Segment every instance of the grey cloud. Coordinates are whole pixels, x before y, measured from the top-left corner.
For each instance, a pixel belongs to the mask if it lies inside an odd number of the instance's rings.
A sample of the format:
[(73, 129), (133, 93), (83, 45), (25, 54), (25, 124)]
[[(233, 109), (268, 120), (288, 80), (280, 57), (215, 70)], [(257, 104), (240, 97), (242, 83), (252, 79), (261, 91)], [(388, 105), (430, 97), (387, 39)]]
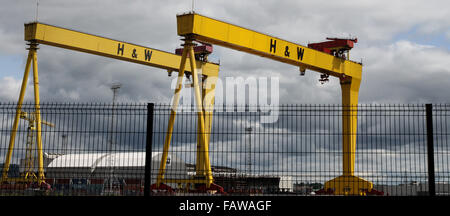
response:
[[(448, 102), (450, 98), (448, 94), (450, 51), (437, 47), (430, 47), (406, 41), (398, 42), (392, 40), (396, 35), (407, 32), (416, 26), (422, 34), (438, 34), (450, 26), (448, 1), (344, 1), (215, 1), (197, 0), (195, 10), (203, 14), (306, 45), (308, 41), (314, 42), (321, 41), (327, 36), (351, 34), (358, 37), (359, 42), (351, 53), (351, 58), (358, 61), (363, 58), (363, 77), (359, 99), (361, 103), (401, 103)], [(263, 151), (265, 155), (255, 159), (254, 169), (263, 170), (267, 173), (279, 171), (288, 172), (300, 169), (299, 173), (307, 175), (316, 170), (323, 171), (309, 177), (312, 181), (319, 176), (339, 174), (341, 168), (340, 137), (331, 135), (318, 137), (304, 133), (329, 133), (341, 126), (335, 122), (309, 121), (301, 118), (283, 117), (275, 124), (262, 126), (250, 120), (238, 121), (232, 118), (224, 126), (225, 116), (217, 116), (215, 121), (211, 152), (214, 164), (244, 167), (247, 143), (243, 128), (248, 124), (259, 128), (261, 132), (280, 133), (271, 136), (257, 135), (252, 136), (254, 151)], [(42, 45), (38, 55), (42, 101), (111, 102), (112, 95), (109, 85), (114, 81), (120, 81), (123, 85), (119, 94), (119, 102), (169, 102), (173, 92), (170, 87), (173, 78), (168, 78), (164, 70), (94, 56)], [(176, 33), (176, 14), (190, 9), (190, 1), (116, 1), (72, 1), (40, 0), (39, 20), (51, 24), (147, 46), (171, 52), (182, 43)], [(322, 86), (318, 82), (319, 74), (308, 70), (305, 76), (300, 78), (298, 68), (236, 51), (215, 46), (215, 54), (220, 60), (221, 66), (220, 77), (280, 76), (280, 104), (340, 104), (340, 87), (337, 79), (330, 77), (330, 82)], [(378, 130), (378, 137), (359, 137), (358, 142), (357, 171), (371, 177), (379, 175), (397, 174), (408, 167), (386, 166), (392, 170), (384, 170), (378, 163), (394, 160), (417, 161), (415, 154), (402, 157), (398, 149), (415, 149), (423, 137), (390, 136), (381, 132), (392, 128), (382, 129), (384, 121), (361, 117), (359, 131), (362, 136)], [(34, 1), (19, 0), (4, 2), (0, 10), (0, 55), (26, 55), (25, 44), (23, 40), (23, 23), (34, 20), (35, 10)], [(185, 127), (186, 122), (196, 122), (195, 117), (178, 115), (172, 150), (191, 156), (185, 160), (193, 163), (196, 141), (196, 124)], [(4, 90), (0, 94), (0, 101), (17, 101), (20, 79), (0, 77), (0, 84)], [(159, 119), (155, 140), (160, 147), (164, 140), (164, 132), (167, 128), (167, 114)], [(144, 142), (140, 134), (135, 141), (122, 136), (123, 146)], [(99, 142), (106, 146), (107, 136), (97, 135), (84, 143)], [(32, 99), (31, 76), (27, 92), (27, 101)], [(309, 124), (311, 128), (301, 127), (291, 123)], [(7, 143), (7, 135), (0, 133), (2, 142)], [(384, 119), (403, 123), (402, 118)], [(416, 163), (411, 170), (424, 170)], [(407, 127), (402, 133), (416, 132)], [(126, 125), (120, 125), (119, 130), (126, 130)], [(190, 136), (179, 136), (188, 131)], [(73, 145), (82, 145), (75, 140)], [(223, 153), (232, 150), (234, 154)], [(51, 146), (61, 141), (57, 139)], [(293, 150), (298, 154), (288, 153)]]
[(361, 52), (364, 54), (373, 56), (363, 68), (363, 79), (361, 84), (360, 99), (361, 103), (379, 102), (384, 103), (388, 102), (405, 103), (439, 102), (444, 103), (450, 100), (447, 90), (447, 86), (450, 81), (449, 75), (450, 75), (449, 65), (450, 53), (435, 47), (425, 46), (405, 41), (399, 41), (389, 46), (375, 47), (371, 47)]
[[(411, 68), (414, 63), (420, 62), (411, 55), (402, 52), (406, 49), (390, 41), (397, 34), (416, 26), (423, 27), (440, 20), (432, 32), (450, 26), (446, 18), (449, 12), (442, 9), (446, 3), (435, 1), (425, 4), (418, 2), (389, 2), (389, 7), (385, 7), (386, 3), (380, 2), (353, 1), (342, 3), (325, 1), (309, 2), (275, 1), (254, 2), (228, 1), (207, 2), (203, 0), (194, 2), (196, 11), (214, 17), (303, 44), (309, 41), (320, 41), (325, 37), (335, 34), (344, 35), (348, 33), (359, 37), (360, 42), (352, 53), (352, 58), (357, 60), (364, 58), (363, 78), (360, 100), (367, 103), (374, 101), (396, 101), (405, 103), (429, 100), (449, 101), (447, 97), (437, 92), (442, 92), (447, 81), (442, 79), (448, 73), (433, 65), (443, 63), (448, 56), (448, 52), (425, 52), (431, 57), (422, 60), (422, 65)], [(114, 61), (82, 53), (74, 54), (70, 51), (42, 46), (39, 55), (42, 95), (45, 100), (65, 100), (67, 95), (79, 101), (111, 100), (111, 94), (107, 84), (113, 81), (120, 81), (124, 83), (119, 98), (124, 101), (139, 101), (154, 100), (169, 101), (171, 96), (170, 82), (163, 70)], [(190, 9), (190, 2), (181, 3), (176, 1), (161, 2), (135, 1), (129, 3), (97, 1), (76, 2), (41, 0), (39, 10), (39, 20), (51, 24), (144, 45), (172, 52), (181, 42), (176, 34), (176, 14)], [(280, 76), (280, 103), (340, 103), (340, 88), (336, 79), (322, 87), (317, 81), (319, 74), (308, 71), (306, 77), (298, 77), (298, 68), (262, 58), (216, 46), (216, 53), (221, 63), (220, 77), (233, 76)], [(23, 23), (34, 20), (35, 6), (28, 1), (15, 1), (2, 8), (0, 31), (8, 44), (2, 47), (0, 52), (26, 56), (23, 38)], [(432, 75), (414, 79), (409, 84), (409, 76), (396, 76), (388, 80), (381, 78), (388, 76), (394, 71), (406, 72), (417, 69), (417, 74), (428, 70)], [(424, 85), (420, 85), (424, 80), (432, 86), (444, 86), (438, 91), (434, 91)], [(393, 44), (398, 49), (389, 50), (389, 44)]]

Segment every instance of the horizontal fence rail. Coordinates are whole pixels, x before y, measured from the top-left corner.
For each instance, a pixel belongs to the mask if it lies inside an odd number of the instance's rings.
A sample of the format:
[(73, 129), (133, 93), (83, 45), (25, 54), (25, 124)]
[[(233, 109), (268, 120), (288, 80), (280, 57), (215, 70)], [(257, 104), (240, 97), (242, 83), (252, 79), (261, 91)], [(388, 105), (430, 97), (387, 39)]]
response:
[(416, 196), (427, 195), (448, 196), (450, 192), (450, 120), (450, 105), (429, 105), (432, 112), (427, 112), (427, 105), (379, 105), (371, 104), (346, 107), (339, 105), (306, 105), (254, 106), (216, 106), (214, 112), (205, 114), (204, 119), (212, 118), (209, 139), (209, 157), (214, 185), (223, 189), (223, 193), (216, 193), (206, 190), (199, 193), (197, 189), (202, 183), (203, 173), (209, 170), (196, 165), (203, 150), (197, 146), (200, 139), (197, 109), (192, 106), (181, 106), (177, 112), (162, 182), (166, 191), (157, 190), (158, 179), (171, 109), (170, 105), (148, 104), (45, 103), (40, 105), (43, 163), (46, 188), (36, 184), (34, 175), (38, 176), (39, 159), (37, 145), (37, 135), (34, 104), (23, 104), (13, 149), (10, 144), (14, 120), (17, 112), (17, 105), (13, 103), (0, 103), (0, 168), (3, 172), (9, 151), (11, 156), (7, 174), (0, 186), (0, 195), (7, 196), (41, 195), (60, 196), (108, 196), (181, 195), (232, 195), (317, 196), (323, 195), (324, 183), (343, 174), (343, 114), (345, 110), (357, 111), (357, 125), (354, 175), (373, 183), (373, 190), (384, 196)]

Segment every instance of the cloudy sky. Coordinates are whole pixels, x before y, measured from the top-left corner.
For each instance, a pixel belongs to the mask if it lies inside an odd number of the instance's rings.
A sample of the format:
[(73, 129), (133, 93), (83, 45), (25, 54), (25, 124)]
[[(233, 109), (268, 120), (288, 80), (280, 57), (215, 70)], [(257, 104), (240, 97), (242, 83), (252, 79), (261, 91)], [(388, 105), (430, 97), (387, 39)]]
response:
[[(381, 0), (376, 1), (360, 0), (336, 1), (277, 0), (255, 1), (221, 0), (215, 1), (195, 0), (194, 10), (199, 13), (304, 45), (322, 41), (327, 37), (358, 37), (358, 42), (351, 52), (351, 59), (363, 63), (363, 78), (360, 90), (360, 103), (449, 103), (450, 61), (450, 2), (442, 0), (411, 1)], [(111, 102), (112, 96), (110, 85), (114, 82), (122, 82), (118, 100), (124, 102), (154, 102), (169, 103), (173, 92), (171, 85), (174, 77), (168, 77), (166, 71), (159, 69), (49, 46), (41, 45), (38, 53), (41, 101)], [(176, 32), (176, 15), (192, 10), (192, 0), (180, 0), (158, 1), (154, 0), (126, 1), (87, 0), (81, 1), (39, 0), (37, 21), (172, 52), (182, 44)], [(306, 76), (299, 76), (298, 68), (271, 60), (225, 48), (215, 46), (211, 60), (220, 61), (220, 77), (223, 81), (228, 77), (278, 77), (281, 104), (339, 104), (341, 99), (339, 83), (336, 78), (331, 78), (329, 83), (322, 85), (318, 82), (319, 73), (307, 71)], [(26, 43), (23, 39), (24, 23), (36, 21), (36, 0), (3, 0), (0, 9), (0, 101), (17, 101), (27, 55)], [(32, 89), (30, 84), (25, 98), (32, 100)]]
[[(337, 1), (237, 1), (229, 0), (217, 1), (195, 0), (194, 10), (199, 13), (273, 35), (304, 45), (310, 42), (318, 42), (330, 36), (355, 36), (359, 40), (351, 54), (351, 60), (363, 61), (363, 78), (360, 91), (360, 103), (448, 103), (450, 99), (449, 91), (450, 78), (450, 2), (442, 0), (413, 1), (365, 1), (357, 0), (341, 2)], [(118, 101), (149, 102), (169, 102), (172, 94), (171, 84), (173, 77), (169, 78), (164, 70), (48, 46), (41, 45), (38, 55), (40, 78), (41, 101), (111, 101), (112, 95), (110, 88), (111, 83), (119, 81), (123, 84)], [(176, 32), (176, 14), (191, 10), (192, 0), (174, 1), (115, 1), (97, 0), (77, 1), (39, 0), (38, 21), (142, 45), (171, 52), (180, 46), (180, 38)], [(340, 84), (336, 78), (331, 78), (329, 83), (322, 85), (318, 82), (319, 73), (308, 71), (304, 77), (299, 76), (298, 68), (225, 48), (216, 46), (212, 59), (220, 62), (220, 78), (233, 77), (279, 77), (280, 104), (340, 104)], [(5, 0), (0, 9), (0, 101), (17, 101), (27, 54), (26, 43), (23, 39), (23, 24), (36, 19), (36, 0)], [(28, 88), (27, 99), (31, 99), (32, 89)]]

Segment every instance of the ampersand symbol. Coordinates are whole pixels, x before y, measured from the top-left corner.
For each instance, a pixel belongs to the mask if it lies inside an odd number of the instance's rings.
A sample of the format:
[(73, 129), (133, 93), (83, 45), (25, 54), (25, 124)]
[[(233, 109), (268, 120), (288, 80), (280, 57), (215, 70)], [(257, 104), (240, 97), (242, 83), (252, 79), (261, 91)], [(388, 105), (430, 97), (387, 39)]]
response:
[(138, 58), (137, 57), (136, 49), (133, 49), (132, 57), (134, 58)]
[(289, 51), (289, 47), (287, 45), (285, 48), (285, 53), (284, 53), (286, 57), (289, 57), (290, 53)]

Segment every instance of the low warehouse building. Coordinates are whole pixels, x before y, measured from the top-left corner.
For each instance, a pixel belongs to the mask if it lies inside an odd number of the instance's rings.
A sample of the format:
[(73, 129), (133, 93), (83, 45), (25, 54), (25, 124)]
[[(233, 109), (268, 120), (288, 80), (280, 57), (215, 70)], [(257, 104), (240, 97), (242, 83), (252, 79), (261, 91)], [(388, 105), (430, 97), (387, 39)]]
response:
[[(46, 168), (46, 177), (49, 182), (52, 182), (56, 189), (67, 190), (79, 189), (88, 194), (96, 194), (101, 193), (110, 185), (115, 184), (115, 188), (122, 190), (125, 188), (132, 188), (140, 192), (144, 183), (145, 163), (145, 152), (121, 152), (119, 153), (99, 153), (69, 154), (60, 156), (51, 161)], [(174, 154), (169, 154), (166, 164), (166, 172), (165, 177), (172, 179), (188, 179), (186, 164)], [(151, 164), (151, 184), (155, 183), (158, 170), (159, 170), (160, 162), (162, 156), (162, 152), (153, 152)], [(114, 183), (109, 184), (109, 179), (113, 179)], [(176, 187), (176, 184), (168, 184), (172, 187)]]
[[(145, 175), (145, 152), (119, 152), (117, 153), (101, 153), (61, 154), (45, 154), (47, 163), (45, 163), (46, 181), (51, 184), (54, 191), (63, 195), (102, 195), (106, 194), (123, 195), (143, 195), (143, 191)], [(227, 191), (231, 193), (258, 193), (267, 194), (283, 192), (293, 192), (293, 183), (291, 178), (287, 176), (242, 173), (238, 169), (222, 166), (212, 166), (211, 168), (215, 183), (223, 187)], [(166, 164), (166, 168), (165, 179), (192, 179), (195, 175), (195, 164), (190, 164), (185, 162), (174, 154), (169, 154)], [(159, 170), (160, 162), (162, 156), (162, 152), (153, 152), (151, 163), (151, 184), (156, 183), (157, 174)], [(173, 188), (179, 188), (178, 183), (166, 183)]]

